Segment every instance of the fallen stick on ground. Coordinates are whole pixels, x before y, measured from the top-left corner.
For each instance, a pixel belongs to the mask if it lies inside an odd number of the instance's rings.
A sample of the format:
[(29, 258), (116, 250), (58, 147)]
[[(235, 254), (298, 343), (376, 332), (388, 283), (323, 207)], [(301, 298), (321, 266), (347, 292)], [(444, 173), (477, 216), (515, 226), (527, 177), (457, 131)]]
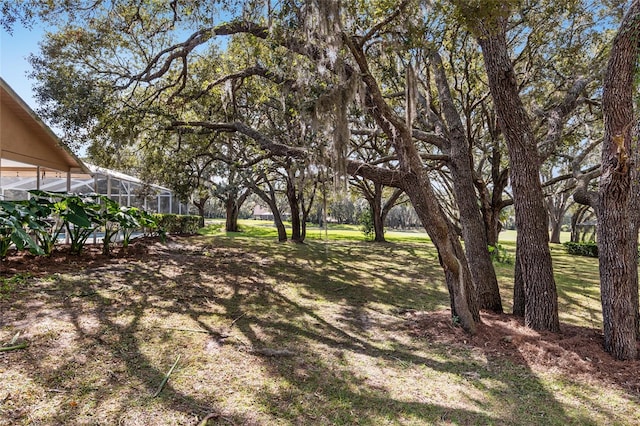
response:
[(281, 349), (259, 348), (253, 348), (248, 350), (248, 352), (253, 354), (266, 356), (273, 357), (284, 357), (295, 356), (296, 354), (295, 352), (285, 349)]
[(242, 314), (232, 321), (232, 322), (229, 327), (229, 328), (233, 327), (235, 323), (246, 315), (246, 313), (244, 313)]
[(90, 291), (92, 292), (78, 293), (73, 293), (66, 296), (66, 300), (67, 299), (74, 297), (86, 297), (98, 294), (98, 292), (96, 291)]
[(218, 333), (218, 332), (199, 329), (178, 328), (154, 326), (153, 328), (176, 331), (187, 332), (200, 333), (216, 335), (220, 334), (220, 336), (220, 338), (230, 337), (229, 336)]
[(17, 345), (5, 347), (0, 347), (0, 352), (6, 352), (15, 350), (24, 349), (28, 347), (28, 344), (26, 343), (22, 343)]
[(177, 364), (180, 359), (181, 355), (178, 355), (178, 356), (176, 360), (168, 372), (164, 377), (157, 390), (153, 396), (153, 398), (157, 397), (161, 392), (168, 381), (169, 378), (175, 368)]
[(230, 424), (234, 425), (235, 424), (232, 420), (217, 413), (210, 413), (197, 425), (200, 426), (206, 426), (209, 420), (216, 420), (220, 419), (224, 420)]

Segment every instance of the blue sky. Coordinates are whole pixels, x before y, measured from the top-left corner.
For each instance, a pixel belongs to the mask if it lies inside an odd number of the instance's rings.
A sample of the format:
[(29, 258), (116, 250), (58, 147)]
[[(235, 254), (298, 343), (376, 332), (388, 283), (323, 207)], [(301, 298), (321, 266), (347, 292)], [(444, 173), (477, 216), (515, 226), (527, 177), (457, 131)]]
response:
[(16, 25), (12, 35), (8, 34), (4, 30), (0, 30), (0, 75), (25, 102), (34, 110), (38, 107), (33, 97), (32, 86), (32, 81), (28, 79), (26, 75), (31, 69), (27, 59), (30, 53), (38, 53), (38, 43), (43, 36), (44, 32), (43, 28), (35, 27), (31, 30)]

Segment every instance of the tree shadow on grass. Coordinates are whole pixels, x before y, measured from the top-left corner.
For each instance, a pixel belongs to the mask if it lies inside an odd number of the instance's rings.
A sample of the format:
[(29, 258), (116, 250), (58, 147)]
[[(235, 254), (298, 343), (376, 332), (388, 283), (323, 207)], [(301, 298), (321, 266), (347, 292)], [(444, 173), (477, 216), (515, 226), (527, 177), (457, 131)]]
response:
[[(270, 358), (265, 361), (274, 376), (285, 379), (287, 384), (284, 394), (266, 387), (261, 391), (263, 404), (299, 422), (312, 422), (317, 420), (319, 424), (360, 424), (403, 423), (429, 424), (441, 421), (448, 421), (458, 424), (531, 424), (532, 419), (551, 419), (551, 424), (596, 424), (582, 415), (570, 416), (533, 373), (525, 368), (514, 367), (518, 377), (496, 377), (495, 365), (482, 365), (472, 359), (463, 351), (436, 357), (425, 355), (421, 344), (394, 343), (391, 349), (372, 344), (369, 340), (330, 323), (309, 309), (301, 306), (283, 296), (274, 296), (284, 305), (293, 306), (314, 320), (315, 329), (297, 326), (286, 321), (252, 319), (250, 323), (238, 326), (245, 336), (250, 336), (250, 324), (272, 332), (266, 338), (255, 340), (251, 336), (252, 344), (269, 346), (285, 344), (300, 351), (300, 359), (282, 361)], [(469, 395), (458, 395), (452, 398), (454, 405), (447, 405), (448, 398), (436, 397), (431, 386), (422, 391), (419, 380), (411, 383), (412, 389), (397, 389), (398, 384), (389, 385), (383, 374), (403, 375), (403, 370), (410, 377), (450, 375), (453, 382), (449, 389), (441, 389), (440, 392), (461, 393), (470, 388)], [(322, 355), (310, 349), (318, 344), (327, 348)], [(534, 398), (524, 408), (521, 399)], [(341, 362), (346, 356), (349, 362)], [(535, 413), (525, 411), (534, 408)]]
[[(164, 287), (170, 279), (160, 271), (164, 265), (160, 263), (135, 264), (118, 270), (119, 277), (114, 277), (109, 267), (88, 272), (89, 281), (68, 279), (64, 275), (43, 283), (47, 300), (39, 306), (47, 309), (34, 310), (27, 298), (13, 300), (14, 309), (28, 314), (15, 324), (28, 335), (34, 322), (50, 320), (53, 315), (57, 320), (55, 335), (48, 339), (34, 332), (29, 350), (13, 354), (29, 364), (30, 379), (46, 392), (54, 392), (46, 397), (52, 402), (47, 409), (50, 413), (39, 420), (51, 424), (82, 424), (91, 421), (92, 412), (99, 413), (103, 408), (103, 402), (108, 401), (111, 417), (98, 417), (99, 422), (133, 424), (190, 424), (212, 412), (220, 414), (221, 418), (227, 418), (214, 399), (202, 398), (174, 387), (170, 379), (157, 399), (153, 397), (166, 372), (178, 353), (188, 356), (191, 348), (180, 345), (180, 339), (168, 335), (167, 330), (153, 330), (144, 317), (154, 310), (161, 316), (179, 315), (197, 318), (208, 315), (206, 308), (194, 309), (184, 303), (186, 299), (178, 285), (172, 284), (171, 290)], [(162, 356), (151, 356), (145, 343), (154, 332), (172, 348), (162, 348)], [(242, 413), (232, 412), (233, 422), (251, 425), (252, 419), (243, 417)], [(28, 423), (37, 413), (23, 412), (16, 420), (26, 417)], [(216, 296), (201, 290), (199, 296), (204, 299)], [(45, 356), (44, 345), (53, 358)], [(121, 292), (115, 287), (123, 286), (127, 289)], [(67, 339), (61, 339), (63, 334), (73, 335)], [(184, 268), (195, 266), (185, 261)], [(209, 329), (210, 335), (215, 335), (215, 330)]]
[[(406, 337), (405, 319), (393, 313), (396, 306), (417, 306), (421, 298), (432, 297), (415, 282), (408, 292), (400, 278), (401, 268), (388, 275), (367, 264), (379, 261), (375, 252), (368, 255), (359, 247), (339, 248), (231, 241), (222, 239), (193, 239), (195, 246), (176, 245), (156, 252), (143, 262), (113, 265), (37, 283), (37, 288), (19, 293), (9, 302), (26, 316), (12, 314), (13, 325), (28, 332), (29, 325), (57, 315), (69, 340), (33, 331), (33, 344), (24, 354), (13, 353), (11, 359), (31, 362), (30, 378), (43, 389), (58, 389), (64, 393), (56, 395), (58, 412), (40, 418), (51, 424), (90, 422), (91, 412), (109, 411), (106, 422), (153, 424), (193, 423), (211, 411), (221, 414), (217, 422), (243, 424), (377, 424), (384, 423), (525, 424), (544, 419), (547, 424), (591, 424), (590, 419), (567, 410), (529, 368), (485, 359), (465, 347), (433, 345), (428, 340)], [(158, 398), (151, 397), (179, 352), (184, 359)], [(295, 356), (263, 356), (287, 349)], [(401, 255), (400, 265), (422, 260)], [(32, 304), (28, 294), (35, 290), (38, 304)], [(361, 256), (365, 265), (352, 263)]]

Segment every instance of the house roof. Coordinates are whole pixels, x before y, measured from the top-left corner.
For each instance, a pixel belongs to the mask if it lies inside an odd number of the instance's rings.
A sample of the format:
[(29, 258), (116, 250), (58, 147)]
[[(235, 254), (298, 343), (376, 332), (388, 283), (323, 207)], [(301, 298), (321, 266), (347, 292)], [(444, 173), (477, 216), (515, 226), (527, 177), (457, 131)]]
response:
[(141, 185), (147, 184), (153, 188), (159, 190), (167, 191), (168, 193), (173, 191), (169, 188), (155, 184), (150, 184), (134, 176), (88, 163), (84, 163), (92, 176), (99, 175), (110, 176), (119, 180), (124, 181), (132, 182)]
[[(88, 169), (76, 155), (68, 149), (55, 134), (2, 78), (0, 78), (0, 158), (27, 165), (44, 167), (59, 171), (76, 173), (80, 172), (89, 173)], [(8, 167), (15, 166), (15, 163), (4, 162), (1, 167)]]

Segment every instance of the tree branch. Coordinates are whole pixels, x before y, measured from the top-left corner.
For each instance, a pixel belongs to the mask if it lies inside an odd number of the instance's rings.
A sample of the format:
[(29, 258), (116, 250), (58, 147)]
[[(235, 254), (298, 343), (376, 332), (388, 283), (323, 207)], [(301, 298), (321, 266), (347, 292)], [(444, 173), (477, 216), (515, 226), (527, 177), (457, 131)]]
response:
[(548, 127), (546, 135), (539, 145), (539, 149), (541, 161), (543, 161), (551, 155), (555, 149), (559, 140), (561, 139), (563, 130), (569, 115), (578, 105), (579, 96), (584, 90), (591, 79), (588, 79), (580, 77), (574, 82), (572, 86), (567, 92), (562, 102), (546, 114), (547, 116)]
[(185, 127), (198, 127), (207, 129), (240, 133), (249, 137), (259, 144), (260, 147), (274, 155), (278, 156), (298, 158), (307, 158), (308, 152), (301, 148), (293, 147), (274, 142), (266, 136), (247, 125), (241, 122), (215, 123), (204, 121), (175, 121), (171, 123), (171, 128), (176, 130)]
[(402, 189), (402, 179), (403, 173), (397, 170), (393, 170), (380, 167), (375, 167), (370, 164), (352, 160), (347, 160), (346, 165), (346, 169), (349, 174), (359, 176), (381, 184), (383, 185)]
[(235, 73), (226, 75), (218, 79), (211, 83), (196, 96), (193, 98), (196, 100), (203, 96), (215, 87), (229, 80), (242, 79), (253, 76), (261, 76), (277, 84), (281, 84), (287, 82), (293, 82), (293, 80), (286, 79), (277, 75), (271, 71), (260, 65), (256, 65), (237, 72)]
[(390, 15), (370, 29), (365, 35), (360, 38), (359, 47), (362, 48), (366, 42), (376, 35), (381, 29), (397, 18), (400, 14), (406, 7), (409, 2), (408, 0), (403, 0), (398, 6), (396, 10)]

